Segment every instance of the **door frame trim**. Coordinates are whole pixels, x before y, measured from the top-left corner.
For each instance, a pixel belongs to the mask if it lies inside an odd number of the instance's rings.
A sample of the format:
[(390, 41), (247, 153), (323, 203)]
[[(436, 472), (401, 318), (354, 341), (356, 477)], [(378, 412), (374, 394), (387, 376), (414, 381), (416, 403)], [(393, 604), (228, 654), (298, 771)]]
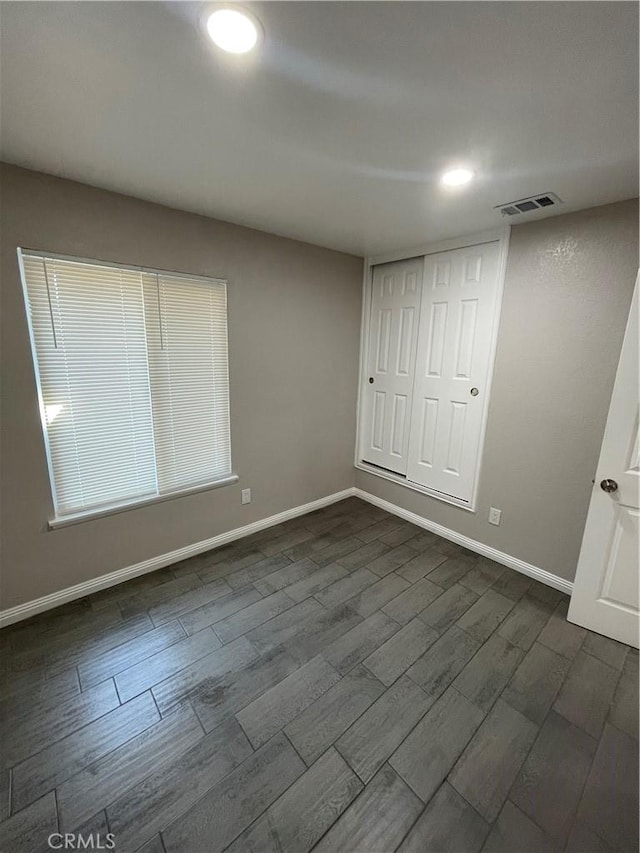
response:
[(468, 503), (454, 497), (430, 488), (418, 483), (406, 480), (405, 476), (380, 468), (361, 459), (355, 463), (355, 468), (364, 472), (389, 481), (406, 488), (437, 499), (472, 513), (475, 511), (473, 506)]
[[(381, 478), (390, 480), (411, 490), (417, 491), (471, 512), (476, 512), (477, 496), (481, 477), (490, 397), (492, 388), (500, 320), (504, 291), (511, 226), (500, 228), (430, 243), (410, 249), (366, 257), (363, 272), (361, 321), (356, 420), (356, 436), (354, 458), (354, 467)], [(379, 471), (364, 462), (360, 451), (364, 441), (365, 377), (370, 339), (370, 322), (372, 295), (373, 267), (381, 264), (470, 247), (493, 242), (498, 242), (497, 295), (492, 326), (486, 390), (480, 428), (479, 455), (471, 500), (467, 502), (418, 484), (412, 483), (391, 472)]]

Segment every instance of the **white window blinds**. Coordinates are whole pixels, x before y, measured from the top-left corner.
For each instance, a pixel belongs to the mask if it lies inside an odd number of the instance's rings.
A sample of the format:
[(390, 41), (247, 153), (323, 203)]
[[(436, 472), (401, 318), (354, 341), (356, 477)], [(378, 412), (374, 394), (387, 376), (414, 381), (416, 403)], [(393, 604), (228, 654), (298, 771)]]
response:
[(56, 513), (58, 517), (150, 498), (214, 482), (231, 475), (227, 332), (226, 282), (26, 253), (22, 254), (24, 278)]
[(159, 488), (161, 492), (173, 491), (206, 480), (215, 480), (231, 473), (228, 376), (226, 286), (224, 282), (215, 282), (158, 274), (144, 274), (148, 335), (149, 367)]

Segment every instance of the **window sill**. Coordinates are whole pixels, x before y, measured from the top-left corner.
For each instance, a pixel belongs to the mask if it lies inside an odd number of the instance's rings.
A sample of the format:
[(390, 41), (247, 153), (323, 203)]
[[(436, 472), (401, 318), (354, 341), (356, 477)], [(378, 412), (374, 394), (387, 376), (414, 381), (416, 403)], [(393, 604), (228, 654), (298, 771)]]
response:
[(363, 461), (355, 463), (355, 468), (377, 477), (384, 479), (402, 486), (413, 491), (417, 492), (475, 514), (475, 504), (464, 501), (410, 481), (401, 475), (396, 474), (378, 468)]
[(48, 523), (48, 529), (53, 530), (127, 511), (143, 507), (173, 499), (227, 486), (238, 482), (240, 476), (233, 474), (219, 480), (177, 491), (148, 498), (90, 510), (51, 519)]

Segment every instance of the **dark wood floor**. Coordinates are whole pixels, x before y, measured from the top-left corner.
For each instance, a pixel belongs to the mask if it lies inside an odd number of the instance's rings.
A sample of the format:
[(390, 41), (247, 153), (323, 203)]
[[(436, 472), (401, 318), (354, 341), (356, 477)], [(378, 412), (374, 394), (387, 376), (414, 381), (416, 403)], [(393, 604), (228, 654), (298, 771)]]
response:
[(638, 652), (566, 622), (567, 597), (361, 502), (351, 499), (3, 630), (0, 705), (3, 735), (0, 817), (0, 848), (5, 851), (48, 851), (47, 836), (59, 832), (114, 833), (116, 851), (208, 853), (215, 851), (322, 851), (326, 853), (581, 851), (638, 850)]

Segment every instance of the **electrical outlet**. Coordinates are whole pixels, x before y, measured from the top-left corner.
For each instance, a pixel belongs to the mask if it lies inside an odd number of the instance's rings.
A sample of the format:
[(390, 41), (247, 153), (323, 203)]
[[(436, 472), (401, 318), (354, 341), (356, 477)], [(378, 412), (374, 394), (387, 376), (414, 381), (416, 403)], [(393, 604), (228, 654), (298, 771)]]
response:
[(242, 505), (249, 504), (251, 503), (251, 490), (252, 489), (248, 488), (241, 491), (241, 501)]
[(491, 507), (489, 511), (489, 515), (488, 517), (489, 523), (498, 526), (500, 525), (502, 510), (492, 507)]

